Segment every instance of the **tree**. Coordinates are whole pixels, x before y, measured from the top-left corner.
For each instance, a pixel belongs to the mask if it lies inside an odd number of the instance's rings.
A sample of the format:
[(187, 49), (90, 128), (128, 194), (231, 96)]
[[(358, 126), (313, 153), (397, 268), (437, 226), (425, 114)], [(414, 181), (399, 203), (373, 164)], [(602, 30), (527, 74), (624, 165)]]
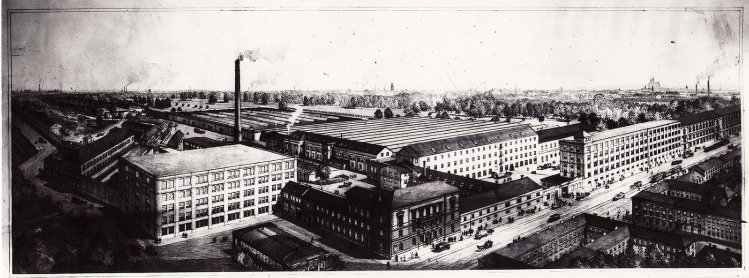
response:
[(349, 104), (349, 108), (356, 108), (356, 97), (352, 96), (350, 99)]
[(171, 112), (173, 113), (176, 112), (176, 108), (171, 108)]
[(181, 112), (182, 112), (182, 108), (180, 107), (178, 107), (176, 111)]
[(261, 104), (266, 105), (269, 103), (269, 99), (270, 97), (268, 93), (262, 93), (261, 98)]
[(326, 181), (329, 179), (330, 173), (331, 171), (329, 167), (325, 166), (323, 167), (318, 167), (315, 172), (317, 178), (321, 180)]
[(306, 96), (303, 97), (303, 101), (302, 105), (304, 106), (308, 106), (310, 105), (309, 98)]
[(629, 126), (630, 124), (629, 120), (625, 119), (627, 118), (621, 117), (620, 117), (618, 121), (618, 126), (621, 127)]
[(646, 117), (645, 113), (640, 113), (637, 117), (636, 122), (639, 123), (643, 123), (648, 121), (647, 117)]
[(542, 115), (540, 116), (538, 116), (538, 120), (540, 123), (544, 121), (545, 119), (546, 118)]
[(384, 113), (384, 117), (387, 118), (393, 118), (394, 114), (393, 116), (393, 112), (389, 107), (385, 109)]
[(208, 103), (210, 104), (214, 104), (218, 101), (216, 96), (214, 95), (216, 94), (211, 93), (208, 99)]
[(383, 118), (383, 114), (381, 110), (379, 109), (377, 109), (374, 114), (374, 118), (376, 119), (380, 119)]
[(287, 109), (287, 104), (286, 100), (282, 99), (282, 100), (278, 102), (278, 108), (282, 110)]
[(425, 102), (424, 101), (420, 101), (419, 103), (419, 107), (421, 111), (428, 111), (430, 108), (430, 106)]

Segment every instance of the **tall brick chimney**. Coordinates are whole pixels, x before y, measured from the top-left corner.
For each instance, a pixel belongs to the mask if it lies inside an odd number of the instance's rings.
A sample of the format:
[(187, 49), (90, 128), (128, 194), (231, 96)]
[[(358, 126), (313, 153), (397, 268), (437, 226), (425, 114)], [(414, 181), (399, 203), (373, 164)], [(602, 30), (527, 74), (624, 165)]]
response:
[(234, 135), (235, 143), (239, 143), (242, 141), (241, 124), (241, 100), (240, 83), (241, 85), (240, 76), (240, 59), (236, 59), (235, 62), (235, 97), (234, 95), (235, 101), (235, 126)]

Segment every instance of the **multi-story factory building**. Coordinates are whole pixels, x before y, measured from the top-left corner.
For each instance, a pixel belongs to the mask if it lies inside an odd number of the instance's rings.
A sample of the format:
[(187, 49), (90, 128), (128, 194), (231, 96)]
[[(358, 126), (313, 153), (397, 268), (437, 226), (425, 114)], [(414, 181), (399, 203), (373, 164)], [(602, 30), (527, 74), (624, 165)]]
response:
[(230, 145), (211, 148), (150, 155), (125, 157), (120, 166), (122, 193), (121, 209), (126, 213), (135, 217), (147, 232), (156, 238), (173, 237), (177, 235), (242, 221), (255, 216), (272, 213), (272, 206), (279, 197), (281, 189), (287, 182), (296, 180), (296, 159), (259, 149), (240, 145)]
[(371, 186), (364, 184), (348, 187), (322, 188), (310, 187), (293, 182), (288, 183), (283, 189), (279, 208), (290, 220), (300, 223), (306, 227), (339, 237), (351, 246), (383, 257), (395, 259), (422, 246), (427, 246), (459, 234), (460, 228), (459, 189), (442, 182), (437, 181), (400, 188), (390, 189)]
[(725, 108), (707, 111), (699, 113), (682, 116), (678, 120), (681, 124), (683, 131), (684, 148), (688, 150), (693, 150), (696, 148), (709, 145), (717, 140), (724, 139), (739, 135), (740, 131), (740, 109), (738, 105)]
[(485, 178), (490, 176), (492, 172), (497, 173), (515, 170), (515, 168), (529, 168), (537, 162), (537, 154), (538, 136), (529, 126), (515, 126), (507, 128), (479, 134), (455, 137), (451, 138), (417, 143), (406, 146), (395, 154), (399, 161), (409, 162), (415, 165), (425, 168), (473, 178)]
[(643, 171), (647, 171), (651, 168), (677, 159), (682, 153), (682, 131), (679, 127), (679, 122), (670, 120), (658, 120), (600, 132), (589, 133), (583, 132), (571, 140), (560, 140), (560, 169), (562, 177), (577, 180), (569, 191), (588, 191), (595, 187), (619, 180)]
[(559, 162), (559, 140), (569, 140), (574, 139), (574, 135), (581, 133), (583, 130), (582, 124), (574, 124), (571, 125), (546, 129), (536, 131), (538, 138), (538, 165), (554, 166), (558, 166)]

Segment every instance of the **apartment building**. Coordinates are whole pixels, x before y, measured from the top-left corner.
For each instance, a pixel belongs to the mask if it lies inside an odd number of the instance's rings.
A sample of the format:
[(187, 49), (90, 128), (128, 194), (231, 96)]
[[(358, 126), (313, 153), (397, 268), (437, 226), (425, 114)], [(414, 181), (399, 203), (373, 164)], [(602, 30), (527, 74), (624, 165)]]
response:
[(396, 154), (398, 161), (408, 162), (420, 167), (476, 179), (489, 177), (493, 173), (502, 173), (520, 168), (534, 168), (537, 161), (538, 136), (529, 126), (514, 126), (503, 129), (483, 133), (417, 143), (411, 144), (402, 148)]
[(741, 227), (740, 208), (712, 204), (664, 194), (643, 191), (632, 197), (632, 214), (634, 222), (641, 225), (669, 231), (683, 231), (729, 242), (740, 243), (741, 237)]
[(458, 234), (460, 214), (458, 189), (443, 182), (431, 182), (392, 190), (363, 185), (346, 188), (320, 189), (291, 182), (282, 191), (282, 196), (279, 210), (292, 221), (297, 221), (314, 230), (340, 238), (353, 247), (387, 258), (395, 259), (421, 246), (427, 246)]
[(650, 248), (657, 248), (663, 251), (664, 255), (672, 259), (678, 255), (695, 256), (695, 241), (680, 235), (673, 233), (635, 225), (629, 223), (589, 214), (580, 214), (571, 218), (526, 237), (479, 259), (478, 269), (552, 268), (565, 268), (570, 267), (570, 262), (577, 257), (585, 257), (592, 258), (598, 250), (611, 255), (618, 255), (625, 251), (630, 244), (634, 250), (643, 253)]
[(558, 166), (559, 162), (559, 140), (570, 140), (574, 139), (574, 136), (583, 132), (583, 128), (582, 124), (574, 124), (566, 126), (550, 128), (536, 131), (538, 138), (538, 149), (537, 147), (538, 155), (538, 165)]
[(678, 159), (683, 151), (681, 147), (682, 137), (678, 122), (670, 120), (658, 120), (600, 132), (589, 133), (583, 132), (575, 136), (574, 140), (560, 140), (560, 169), (562, 177), (579, 181), (567, 190), (574, 191), (589, 191), (595, 187), (599, 187), (611, 182), (617, 181), (643, 171), (647, 171), (653, 167)]
[(257, 216), (272, 213), (272, 207), (278, 199), (282, 188), (288, 181), (296, 181), (296, 159), (259, 149), (241, 145), (224, 146), (171, 153), (125, 157), (120, 166), (122, 193), (121, 209), (136, 219), (148, 233), (156, 238), (172, 237), (198, 230), (204, 230), (237, 222)]

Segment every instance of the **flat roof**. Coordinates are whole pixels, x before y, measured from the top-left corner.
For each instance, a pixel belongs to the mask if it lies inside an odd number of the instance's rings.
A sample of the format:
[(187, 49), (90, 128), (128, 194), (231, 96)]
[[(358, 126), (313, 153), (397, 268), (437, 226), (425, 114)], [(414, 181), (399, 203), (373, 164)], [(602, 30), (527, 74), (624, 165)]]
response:
[(510, 127), (523, 126), (518, 123), (490, 122), (491, 121), (442, 119), (423, 117), (398, 117), (400, 118), (360, 120), (356, 120), (295, 126), (291, 127), (291, 131), (303, 131), (377, 145), (385, 146), (393, 152), (397, 152), (405, 146), (417, 143), (432, 141), (501, 130)]
[(431, 199), (440, 197), (445, 194), (458, 193), (459, 189), (441, 181), (433, 181), (422, 184), (397, 189), (393, 192), (392, 203), (393, 210), (394, 209), (400, 208), (415, 204)]
[(594, 132), (590, 133), (593, 141), (601, 140), (609, 138), (621, 136), (622, 135), (647, 129), (655, 128), (679, 122), (672, 120), (657, 120), (655, 121), (651, 121), (618, 128), (599, 132)]
[(290, 158), (282, 155), (261, 149), (236, 144), (234, 145), (222, 146), (211, 148), (181, 151), (176, 153), (165, 153), (142, 156), (132, 156), (124, 157), (125, 160), (153, 175), (157, 177), (163, 177), (211, 170), (229, 167)]

